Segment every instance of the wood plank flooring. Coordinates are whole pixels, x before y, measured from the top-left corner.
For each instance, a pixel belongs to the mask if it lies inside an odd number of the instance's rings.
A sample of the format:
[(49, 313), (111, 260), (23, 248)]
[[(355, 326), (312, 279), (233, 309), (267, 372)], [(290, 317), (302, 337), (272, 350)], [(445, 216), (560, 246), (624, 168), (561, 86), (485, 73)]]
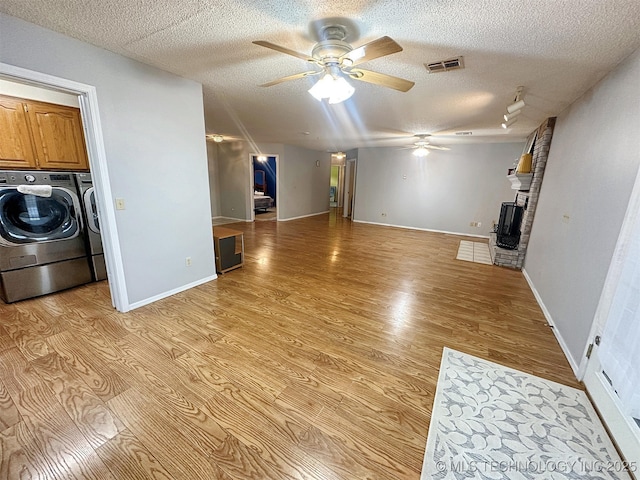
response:
[(446, 346), (569, 385), (579, 386), (520, 271), (454, 260), (462, 237), (353, 223), (333, 213), (294, 221), (232, 225), (245, 232), (245, 266), (221, 276), (217, 280), (123, 315), (112, 310), (106, 281), (43, 297), (0, 307), (0, 479), (77, 479), (419, 479), (442, 349)]

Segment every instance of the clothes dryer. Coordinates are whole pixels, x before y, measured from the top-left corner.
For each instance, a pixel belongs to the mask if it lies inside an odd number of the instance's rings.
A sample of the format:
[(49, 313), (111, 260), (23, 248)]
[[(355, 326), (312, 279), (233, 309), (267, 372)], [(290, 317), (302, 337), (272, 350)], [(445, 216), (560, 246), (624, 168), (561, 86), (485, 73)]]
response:
[(107, 275), (102, 243), (101, 237), (98, 211), (95, 192), (92, 181), (92, 177), (90, 173), (76, 173), (75, 178), (81, 200), (82, 209), (86, 225), (85, 232), (86, 245), (94, 282), (107, 279)]
[(73, 174), (68, 172), (22, 171), (0, 171), (0, 297), (8, 303), (61, 290), (90, 282), (92, 278), (84, 242), (82, 212)]

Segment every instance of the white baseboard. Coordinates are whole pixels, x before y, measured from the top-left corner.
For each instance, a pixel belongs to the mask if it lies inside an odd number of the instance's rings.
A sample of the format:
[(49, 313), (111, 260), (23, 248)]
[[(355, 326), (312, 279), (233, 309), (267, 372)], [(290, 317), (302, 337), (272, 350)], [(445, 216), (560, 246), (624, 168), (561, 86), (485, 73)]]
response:
[(331, 212), (328, 210), (320, 212), (289, 218), (278, 218), (278, 221), (282, 221), (283, 222), (288, 221), (305, 218), (324, 214)]
[(241, 218), (230, 217), (222, 216), (215, 216), (217, 217), (212, 217), (212, 222), (216, 220), (229, 220), (235, 222), (250, 222), (252, 221), (247, 219)]
[(192, 288), (216, 279), (218, 275), (214, 274), (215, 275), (210, 276), (182, 286), (177, 288), (154, 296), (128, 305), (130, 306), (126, 311), (132, 310), (146, 305), (181, 292)]
[(423, 231), (461, 236), (473, 237), (480, 238), (488, 239), (490, 236), (483, 235), (466, 233), (458, 232), (447, 231), (416, 227), (399, 225), (359, 220), (353, 220), (353, 223), (359, 223), (368, 224), (398, 228), (413, 230)]
[(539, 293), (525, 269), (523, 267), (522, 272), (528, 284), (549, 325), (552, 327), (552, 330), (576, 377), (579, 378), (579, 366), (570, 354), (570, 351), (563, 337), (556, 327), (556, 326), (550, 313), (546, 307)]

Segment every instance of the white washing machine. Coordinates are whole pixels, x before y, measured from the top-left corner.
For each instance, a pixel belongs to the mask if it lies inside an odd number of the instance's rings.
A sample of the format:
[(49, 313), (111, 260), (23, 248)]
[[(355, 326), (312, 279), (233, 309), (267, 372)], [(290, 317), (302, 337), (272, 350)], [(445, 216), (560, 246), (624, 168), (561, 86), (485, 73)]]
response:
[(84, 242), (82, 212), (73, 174), (68, 172), (20, 171), (0, 171), (0, 297), (8, 303), (49, 293), (91, 282), (92, 278)]
[(107, 274), (103, 250), (98, 212), (95, 192), (92, 181), (92, 177), (90, 173), (76, 173), (75, 177), (82, 205), (84, 218), (86, 223), (85, 234), (87, 252), (92, 271), (94, 281), (99, 281), (107, 279)]

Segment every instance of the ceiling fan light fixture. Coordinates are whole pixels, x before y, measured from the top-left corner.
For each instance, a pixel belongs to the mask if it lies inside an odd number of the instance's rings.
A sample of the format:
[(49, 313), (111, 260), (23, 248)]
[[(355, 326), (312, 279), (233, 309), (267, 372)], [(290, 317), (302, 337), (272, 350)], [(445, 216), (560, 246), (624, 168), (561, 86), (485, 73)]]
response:
[(331, 73), (327, 73), (307, 91), (319, 101), (326, 99), (332, 104), (340, 103), (351, 97), (355, 91), (355, 88), (346, 81), (346, 79), (341, 76), (334, 77)]
[(355, 92), (355, 88), (347, 82), (345, 78), (341, 77), (334, 80), (333, 88), (333, 92), (329, 98), (329, 104), (335, 104), (340, 103), (350, 98)]
[(411, 153), (415, 156), (421, 158), (425, 157), (429, 154), (429, 150), (425, 147), (423, 146), (421, 146), (417, 148)]
[[(327, 99), (330, 104), (340, 103), (351, 97), (356, 90), (347, 80), (352, 79), (404, 92), (408, 91), (416, 84), (411, 81), (385, 74), (363, 69), (351, 70), (360, 64), (403, 51), (402, 47), (387, 35), (355, 48), (344, 40), (350, 35), (345, 25), (335, 23), (336, 19), (326, 19), (313, 22), (319, 41), (313, 47), (310, 54), (301, 53), (265, 40), (255, 40), (253, 44), (298, 58), (319, 68), (283, 77), (259, 86), (270, 87), (285, 82), (313, 76), (322, 76), (308, 91), (319, 101)], [(349, 22), (349, 29), (358, 30)]]
[(325, 98), (329, 98), (332, 86), (333, 81), (333, 77), (327, 73), (311, 87), (308, 91), (313, 97), (320, 101)]

